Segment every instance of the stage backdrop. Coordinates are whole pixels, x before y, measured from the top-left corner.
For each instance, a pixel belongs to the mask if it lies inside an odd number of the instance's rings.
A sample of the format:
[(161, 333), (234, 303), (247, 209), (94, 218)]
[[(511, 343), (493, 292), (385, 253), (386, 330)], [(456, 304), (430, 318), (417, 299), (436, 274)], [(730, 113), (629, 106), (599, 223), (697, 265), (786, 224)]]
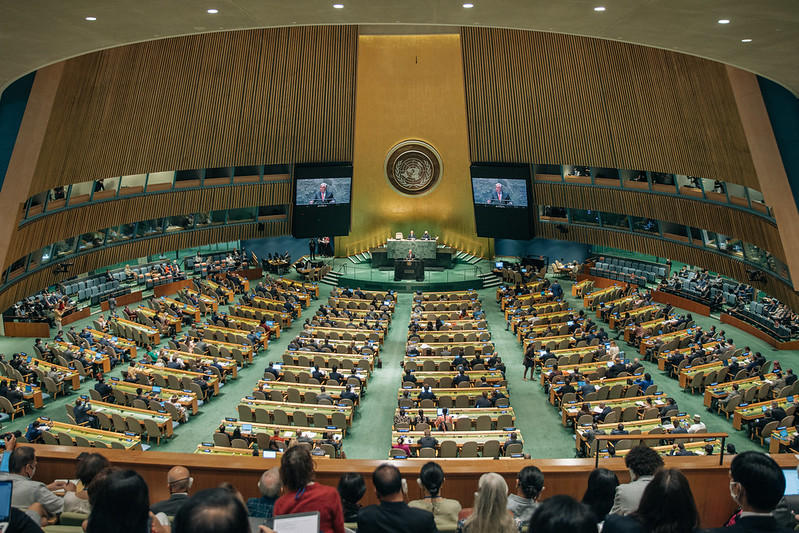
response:
[[(476, 236), (469, 168), (470, 164), (460, 37), (455, 34), (410, 36), (365, 35), (359, 36), (352, 194), (353, 206), (350, 236), (337, 238), (337, 255), (349, 255), (379, 245), (399, 230), (406, 235), (412, 229), (420, 236), (424, 230), (440, 237), (439, 242), (482, 256), (493, 256), (491, 240)], [(392, 187), (384, 176), (384, 162), (387, 154), (397, 143), (412, 139), (428, 143), (440, 153), (443, 172), (436, 188), (425, 195), (412, 197), (401, 194)]]

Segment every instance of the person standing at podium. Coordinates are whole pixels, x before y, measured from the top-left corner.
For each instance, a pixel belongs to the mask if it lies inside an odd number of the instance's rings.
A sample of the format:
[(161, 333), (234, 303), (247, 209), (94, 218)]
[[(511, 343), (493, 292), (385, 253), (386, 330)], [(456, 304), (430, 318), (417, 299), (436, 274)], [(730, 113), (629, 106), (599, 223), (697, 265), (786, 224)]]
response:
[(512, 205), (512, 201), (510, 196), (507, 192), (503, 191), (503, 187), (501, 183), (496, 183), (495, 188), (492, 192), (487, 202), (489, 204), (491, 204), (503, 206), (508, 205)]
[(408, 254), (406, 258), (409, 261), (415, 260), (416, 258), (415, 254), (412, 249), (408, 249)]

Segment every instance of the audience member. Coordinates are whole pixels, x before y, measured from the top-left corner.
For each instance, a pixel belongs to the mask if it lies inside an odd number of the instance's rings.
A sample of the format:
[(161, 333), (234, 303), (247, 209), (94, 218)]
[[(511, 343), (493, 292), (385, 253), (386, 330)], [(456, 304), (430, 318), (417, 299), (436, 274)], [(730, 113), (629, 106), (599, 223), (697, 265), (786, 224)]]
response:
[(152, 515), (149, 511), (149, 489), (143, 478), (132, 470), (107, 469), (96, 475), (94, 482), (88, 487), (91, 511), (85, 525), (85, 533), (120, 533), (165, 532), (170, 531), (155, 520), (151, 521)]
[(362, 475), (358, 473), (349, 472), (343, 475), (340, 479), (337, 488), (341, 500), (345, 523), (356, 523), (361, 509), (360, 501), (366, 493), (366, 485)]
[(522, 523), (527, 523), (535, 510), (539, 504), (538, 500), (544, 489), (544, 476), (540, 469), (534, 466), (527, 466), (520, 471), (517, 476), (516, 489), (516, 493), (508, 495), (507, 509), (512, 512), (513, 516)]
[(378, 467), (372, 474), (372, 479), (377, 497), (380, 501), (380, 505), (371, 505), (361, 509), (358, 518), (358, 530), (363, 532), (410, 533), (437, 532), (436, 525), (432, 512), (410, 507), (405, 502), (402, 478), (398, 469), (394, 465), (385, 464)]
[(528, 531), (532, 533), (596, 533), (597, 529), (596, 521), (593, 512), (589, 506), (565, 495), (557, 495), (543, 501), (529, 522)]
[(625, 456), (625, 463), (629, 470), (632, 482), (617, 487), (613, 506), (609, 514), (625, 515), (633, 512), (638, 508), (641, 497), (646, 486), (652, 479), (654, 472), (664, 464), (660, 455), (654, 450), (646, 446), (640, 445), (631, 449)]
[(688, 481), (679, 469), (660, 469), (645, 488), (636, 511), (625, 516), (610, 514), (603, 524), (603, 533), (625, 533), (632, 532), (653, 533), (686, 532), (695, 531), (699, 526), (699, 514)]
[(167, 473), (167, 484), (170, 495), (169, 499), (154, 504), (151, 509), (154, 514), (163, 513), (169, 516), (175, 516), (181, 507), (187, 502), (189, 497), (188, 492), (194, 482), (188, 469), (182, 466), (175, 466)]
[(597, 523), (603, 522), (610, 511), (613, 504), (616, 489), (619, 485), (619, 481), (617, 475), (613, 472), (604, 468), (595, 468), (589, 476), (587, 488), (582, 498), (582, 502), (590, 507), (596, 518)]
[(81, 485), (80, 489), (71, 484), (63, 496), (64, 503), (63, 512), (71, 512), (89, 514), (91, 509), (87, 488), (97, 475), (102, 471), (108, 467), (108, 461), (104, 456), (98, 453), (92, 453), (86, 455), (77, 465), (77, 469), (76, 473)]
[[(27, 509), (36, 504), (42, 507), (35, 507), (38, 515), (41, 510), (41, 518), (54, 517), (62, 512), (64, 503), (62, 498), (56, 495), (51, 491), (56, 490), (71, 488), (72, 484), (62, 481), (56, 481), (48, 485), (38, 481), (33, 480), (36, 470), (37, 463), (33, 447), (28, 446), (24, 447), (16, 447), (10, 455), (9, 464), (9, 474), (0, 473), (0, 480), (9, 480), (13, 482), (13, 487), (11, 505), (18, 508)], [(29, 513), (30, 517), (35, 518), (34, 513)]]
[(508, 488), (504, 479), (498, 473), (486, 473), (480, 477), (473, 507), (469, 516), (469, 509), (464, 509), (460, 514), (468, 516), (458, 524), (458, 533), (516, 533), (519, 529), (517, 524), (512, 515), (507, 509), (507, 502)]
[(314, 482), (315, 477), (314, 464), (310, 451), (306, 446), (291, 446), (281, 457), (280, 476), (283, 484), (288, 491), (275, 502), (274, 515), (289, 514), (303, 512), (316, 511), (320, 512), (320, 530), (324, 533), (344, 533), (344, 522), (341, 502), (338, 492), (334, 489)]
[(257, 485), (261, 494), (261, 498), (249, 498), (246, 502), (246, 506), (249, 516), (260, 518), (272, 518), (274, 506), (282, 488), (282, 484), (280, 479), (279, 468), (275, 467), (263, 473)]
[(188, 500), (175, 517), (173, 529), (173, 533), (238, 533), (250, 531), (250, 524), (245, 507), (239, 498), (232, 492), (225, 488), (219, 487), (201, 491)]
[(417, 482), (422, 491), (422, 499), (409, 502), (409, 507), (421, 509), (431, 512), (434, 516), (436, 527), (443, 530), (452, 530), (457, 526), (458, 516), (462, 506), (457, 500), (443, 498), (439, 495), (445, 479), (443, 469), (436, 463), (431, 461), (425, 464), (422, 468)]

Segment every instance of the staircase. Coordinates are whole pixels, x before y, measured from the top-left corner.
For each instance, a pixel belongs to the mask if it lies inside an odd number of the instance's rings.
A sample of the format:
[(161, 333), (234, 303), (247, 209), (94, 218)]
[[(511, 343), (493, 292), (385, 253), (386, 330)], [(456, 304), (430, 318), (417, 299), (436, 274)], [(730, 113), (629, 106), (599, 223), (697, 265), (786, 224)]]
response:
[(495, 272), (490, 272), (485, 274), (480, 274), (479, 276), (482, 280), (483, 284), (483, 288), (491, 288), (496, 287), (502, 285), (503, 281), (500, 275), (493, 273)]
[(355, 264), (359, 264), (371, 261), (371, 254), (367, 249), (367, 251), (360, 253), (355, 254), (348, 257), (351, 263)]
[(331, 269), (320, 281), (321, 284), (325, 284), (330, 286), (337, 287), (339, 278), (342, 274)]
[(463, 251), (459, 251), (453, 256), (457, 261), (468, 264), (473, 265), (477, 263), (483, 259)]

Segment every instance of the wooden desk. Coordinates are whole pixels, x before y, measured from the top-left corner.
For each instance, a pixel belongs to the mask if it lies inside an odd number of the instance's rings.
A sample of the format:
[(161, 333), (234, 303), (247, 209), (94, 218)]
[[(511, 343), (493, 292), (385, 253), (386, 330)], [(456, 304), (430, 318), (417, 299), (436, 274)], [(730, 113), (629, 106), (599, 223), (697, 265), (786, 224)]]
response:
[[(295, 378), (302, 372), (312, 374), (310, 366), (300, 366), (284, 364), (275, 364), (274, 368), (279, 371), (278, 379), (290, 382), (294, 380), (287, 380), (285, 372), (289, 372), (293, 373)], [(369, 369), (358, 369), (355, 376), (361, 381), (361, 387), (366, 389), (370, 373)], [(332, 367), (328, 367), (319, 365), (319, 370), (325, 374), (326, 378), (320, 384), (327, 384), (327, 376), (333, 371)], [(339, 385), (346, 385), (346, 379), (354, 376), (346, 370), (343, 372), (338, 372), (346, 378)]]
[(33, 363), (45, 372), (54, 371), (58, 373), (60, 378), (65, 382), (70, 383), (72, 390), (79, 390), (80, 386), (80, 375), (75, 371), (64, 366), (56, 365), (40, 359), (32, 358), (31, 361)]
[[(679, 353), (686, 355), (690, 354), (691, 350), (691, 345), (686, 347), (665, 351), (659, 354), (657, 361), (659, 370), (665, 371), (669, 356)], [(715, 348), (719, 343), (715, 341), (713, 342), (703, 344), (702, 347), (706, 352)]]
[[(157, 328), (158, 325), (155, 320), (156, 310), (143, 306), (138, 306), (136, 310), (137, 315), (142, 322), (146, 323), (143, 317), (145, 317), (154, 323)], [(161, 311), (160, 316), (164, 318), (167, 325), (173, 327), (175, 332), (180, 333), (182, 326), (182, 320), (178, 318)]]
[(165, 313), (167, 308), (171, 308), (174, 304), (178, 311), (185, 315), (189, 316), (196, 321), (200, 321), (202, 314), (199, 307), (182, 302), (168, 297), (163, 296), (155, 301), (161, 305), (161, 308)]
[[(196, 454), (207, 454), (225, 456), (231, 457), (236, 456), (250, 456), (257, 457), (261, 456), (260, 450), (256, 451), (249, 448), (246, 449), (242, 448), (224, 447), (210, 446), (205, 446), (202, 444), (198, 444), (197, 449), (193, 452)], [(278, 457), (282, 456), (282, 452), (276, 452), (276, 456)]]
[(652, 291), (653, 301), (660, 303), (668, 303), (675, 307), (686, 310), (692, 313), (696, 313), (705, 316), (710, 316), (710, 309), (708, 306), (670, 293), (655, 290)]
[[(659, 408), (666, 405), (666, 395), (662, 392), (654, 395), (646, 396), (638, 396), (634, 398), (623, 398), (603, 401), (604, 404), (612, 409), (618, 407), (622, 409), (633, 406), (637, 407), (640, 415), (642, 410), (646, 408), (647, 404), (647, 399), (652, 399), (655, 407)], [(562, 414), (562, 423), (564, 427), (568, 427), (570, 421), (576, 420), (581, 407), (580, 401), (573, 404), (563, 405), (561, 410)], [(599, 402), (592, 402), (594, 413)]]
[(660, 339), (665, 343), (671, 340), (677, 339), (682, 340), (693, 336), (696, 332), (698, 328), (693, 328), (689, 329), (684, 329), (675, 331), (652, 337), (645, 337), (641, 342), (639, 352), (643, 356), (645, 353), (647, 348), (652, 347), (656, 339)]
[[(466, 442), (476, 442), (478, 445), (478, 449), (482, 449), (483, 445), (490, 440), (498, 441), (501, 447), (509, 438), (510, 431), (504, 430), (480, 431), (450, 431), (444, 432), (436, 431), (433, 436), (440, 442), (435, 449), (440, 449), (442, 441), (454, 441), (460, 450)], [(425, 435), (423, 431), (407, 431), (401, 430), (392, 432), (392, 443), (396, 442), (399, 437), (411, 438), (412, 442), (407, 444), (413, 450), (419, 450), (418, 440)], [(517, 436), (517, 442), (523, 445), (524, 443), (521, 433), (517, 430), (513, 430)]]
[(216, 357), (209, 355), (166, 349), (164, 351), (170, 359), (174, 355), (185, 361), (196, 361), (206, 365), (214, 364), (214, 359), (216, 359), (216, 363), (222, 367), (221, 372), (224, 376), (229, 374), (232, 378), (236, 379), (238, 366), (235, 360), (222, 357)]
[(33, 322), (11, 321), (4, 321), (4, 336), (9, 337), (20, 337), (43, 338), (48, 338), (50, 335), (50, 328), (47, 322)]
[(586, 279), (577, 282), (572, 285), (571, 294), (574, 297), (582, 297), (583, 291), (591, 282), (591, 280)]
[[(284, 364), (305, 367), (312, 366), (316, 364), (327, 367), (332, 365), (332, 359), (340, 362), (350, 361), (355, 368), (364, 368), (373, 371), (375, 355), (348, 354), (344, 353), (322, 352), (318, 352), (298, 350), (288, 350), (283, 353), (282, 359)], [(341, 368), (347, 368), (341, 365), (337, 365)], [(366, 365), (361, 364), (365, 361)]]
[(767, 383), (772, 383), (776, 378), (775, 374), (771, 373), (764, 376), (766, 379), (761, 379), (757, 376), (735, 381), (731, 381), (707, 386), (704, 393), (704, 405), (710, 408), (714, 399), (719, 400), (726, 397), (733, 388), (733, 386), (737, 384), (739, 388), (738, 392), (742, 395), (748, 390), (753, 387), (758, 388)]
[(354, 328), (324, 327), (320, 326), (307, 326), (302, 330), (309, 333), (310, 337), (321, 338), (326, 338), (332, 333), (339, 335), (338, 339), (331, 337), (331, 341), (339, 340), (348, 341), (354, 340), (359, 342), (363, 342), (367, 340), (371, 340), (380, 344), (384, 343), (385, 337), (385, 333), (382, 329), (379, 331)]
[(116, 326), (115, 334), (118, 336), (127, 337), (129, 336), (120, 331), (119, 326), (137, 330), (145, 336), (150, 344), (157, 345), (161, 342), (159, 331), (155, 328), (125, 319), (119, 318), (115, 318), (109, 321), (109, 328), (113, 331)]
[(613, 285), (605, 288), (595, 290), (588, 294), (583, 296), (583, 306), (588, 309), (594, 309), (596, 304), (598, 303), (598, 299), (607, 295), (611, 298), (614, 298), (614, 295), (619, 295), (624, 291), (624, 287), (617, 285)]
[[(535, 280), (520, 284), (523, 287), (529, 290), (533, 293), (540, 292), (544, 284), (544, 280)], [(503, 293), (503, 287), (498, 287), (496, 291), (496, 300), (501, 301), (505, 297)], [(515, 287), (515, 285), (511, 285), (511, 288)]]
[[(286, 396), (289, 388), (296, 389), (299, 393), (301, 398), (304, 398), (306, 392), (313, 392), (318, 395), (321, 391), (321, 387), (325, 387), (326, 392), (331, 395), (334, 400), (341, 400), (341, 393), (346, 392), (346, 386), (319, 385), (304, 383), (295, 383), (280, 381), (271, 381), (259, 380), (257, 385), (253, 391), (260, 391), (271, 397), (271, 393), (274, 391), (278, 392)], [(353, 389), (353, 393), (357, 394), (360, 392)], [(272, 401), (279, 401), (274, 399), (272, 397)], [(358, 401), (353, 402), (357, 405)]]
[(197, 414), (199, 404), (195, 393), (172, 389), (163, 388), (158, 392), (153, 392), (153, 387), (149, 385), (145, 385), (138, 383), (131, 383), (122, 381), (115, 378), (111, 378), (110, 385), (115, 389), (122, 391), (127, 396), (132, 397), (136, 395), (139, 388), (144, 392), (161, 402), (168, 401), (174, 396), (178, 396), (178, 401), (182, 406), (191, 411), (192, 414)]
[[(454, 408), (448, 408), (448, 414), (455, 420), (462, 418), (468, 418), (472, 423), (472, 430), (476, 424), (477, 419), (482, 416), (489, 416), (493, 424), (497, 424), (501, 415), (509, 415), (514, 425), (516, 419), (514, 411), (512, 407), (506, 407), (500, 408), (496, 407), (482, 408)], [(438, 416), (438, 408), (420, 408), (411, 412), (406, 409), (406, 414), (412, 418), (418, 414), (418, 411), (423, 411), (424, 415), (429, 418), (434, 422)], [(400, 408), (395, 409), (395, 415), (400, 414)], [(436, 436), (442, 435), (442, 433), (436, 432)], [(498, 430), (504, 430), (504, 428), (495, 428)]]
[[(686, 367), (679, 373), (679, 382), (681, 387), (684, 388), (688, 387), (691, 379), (695, 376), (695, 374), (701, 371), (706, 374), (715, 370), (721, 370), (724, 366), (723, 361), (719, 360), (708, 363), (688, 367)], [(750, 356), (745, 358), (742, 357), (739, 362), (744, 369), (752, 360), (752, 357)]]
[(279, 278), (275, 278), (275, 282), (278, 283), (283, 284), (289, 287), (296, 287), (306, 291), (311, 294), (316, 298), (320, 297), (319, 296), (319, 288), (317, 283), (304, 282), (290, 279), (282, 277), (277, 277)]
[[(354, 408), (349, 406), (327, 405), (311, 404), (282, 402), (244, 398), (239, 403), (240, 406), (246, 406), (250, 408), (255, 418), (255, 408), (263, 408), (271, 415), (277, 410), (281, 410), (285, 412), (294, 425), (293, 414), (296, 410), (307, 414), (309, 419), (313, 420), (314, 414), (321, 413), (327, 417), (328, 425), (334, 425), (333, 416), (334, 413), (341, 413), (346, 417), (347, 427), (351, 427)], [(339, 428), (343, 430), (347, 428)]]
[[(43, 407), (43, 396), (40, 388), (24, 383), (18, 382), (18, 389), (23, 395), (24, 399), (32, 403), (34, 407), (38, 409)], [(0, 376), (0, 382), (10, 385), (13, 380), (10, 378), (4, 376)]]
[[(432, 388), (431, 390), (436, 397), (436, 402), (442, 397), (450, 396), (454, 401), (457, 396), (465, 396), (469, 399), (470, 405), (474, 405), (475, 400), (482, 395), (483, 390), (487, 390), (491, 392), (495, 390), (505, 395), (506, 398), (509, 398), (509, 392), (507, 387), (498, 387), (484, 388), (480, 387), (460, 388)], [(409, 393), (409, 397), (417, 406), (420, 402), (418, 397), (422, 390), (421, 386), (416, 388), (406, 389), (400, 388), (397, 394), (397, 400), (403, 399), (405, 391)]]
[(472, 346), (476, 353), (483, 354), (485, 345), (489, 347), (489, 351), (485, 354), (494, 353), (494, 345), (491, 341), (463, 342), (457, 342), (453, 341), (447, 342), (434, 342), (430, 343), (421, 341), (423, 342), (416, 343), (407, 343), (406, 348), (406, 353), (408, 348), (413, 344), (417, 344), (416, 345), (420, 352), (428, 349), (427, 346), (437, 354), (446, 349), (456, 355), (460, 349), (468, 346)]
[(118, 414), (124, 418), (131, 417), (140, 420), (150, 420), (156, 423), (159, 427), (163, 436), (167, 437), (171, 437), (173, 433), (173, 420), (171, 416), (165, 412), (160, 412), (147, 409), (142, 409), (92, 400), (90, 403), (91, 408), (90, 413), (102, 413), (107, 415)]
[[(485, 369), (487, 370), (468, 370), (464, 372), (470, 379), (470, 387), (475, 387), (481, 380), (485, 376), (487, 383), (492, 384), (501, 383), (505, 379), (500, 371)], [(456, 370), (446, 371), (430, 371), (418, 370), (413, 373), (419, 382), (423, 382), (428, 379), (434, 380), (436, 385), (432, 386), (435, 388), (442, 378), (448, 378), (453, 379), (460, 373)], [(484, 388), (490, 392), (491, 388)]]
[[(264, 433), (273, 436), (275, 429), (279, 430), (279, 436), (287, 440), (295, 439), (299, 436), (306, 435), (315, 441), (323, 439), (326, 432), (343, 438), (344, 434), (344, 430), (340, 428), (333, 429), (287, 425), (267, 424), (252, 422), (231, 421), (226, 419), (221, 422), (225, 426), (226, 432), (232, 433), (234, 429), (238, 428), (241, 432), (242, 436), (245, 440), (255, 441), (257, 433)], [(253, 427), (251, 432), (243, 430), (242, 426), (247, 424)]]
[(245, 306), (240, 304), (236, 304), (229, 307), (229, 313), (233, 316), (249, 318), (276, 322), (282, 328), (291, 327), (292, 320), (290, 314), (282, 312), (265, 310), (258, 307)]
[(83, 437), (91, 443), (99, 441), (109, 445), (113, 443), (121, 445), (128, 450), (141, 450), (141, 440), (139, 436), (96, 429), (49, 420), (41, 417), (39, 421), (50, 426), (48, 430), (54, 434), (65, 433), (74, 439), (77, 436)]
[(501, 303), (501, 308), (504, 312), (513, 302), (518, 302), (523, 306), (527, 306), (542, 302), (550, 302), (553, 297), (552, 291), (542, 291), (540, 292), (532, 292), (524, 295), (508, 296), (502, 298)]
[(91, 363), (98, 365), (102, 368), (103, 373), (110, 372), (111, 368), (109, 355), (102, 353), (102, 354), (88, 348), (82, 348), (70, 343), (60, 342), (54, 342), (49, 345), (59, 354), (67, 350), (71, 351), (74, 355), (82, 355)]
[[(660, 416), (654, 419), (638, 420), (623, 422), (625, 430), (629, 431), (636, 430), (641, 430), (641, 436), (642, 440), (668, 439), (672, 428), (674, 421), (684, 422), (691, 419), (687, 414), (683, 416), (677, 416), (671, 417), (672, 425), (669, 427), (663, 425)], [(591, 425), (585, 426), (575, 427), (575, 446), (577, 450), (587, 450), (586, 432), (591, 429)], [(618, 428), (618, 423), (597, 424), (598, 428), (603, 430), (609, 435), (612, 430)], [(663, 429), (663, 433), (655, 433), (647, 438), (647, 434), (651, 431), (657, 428)]]
[[(195, 324), (195, 330), (203, 335), (202, 341), (209, 345), (212, 344), (218, 348), (224, 346), (229, 350), (238, 349), (243, 353), (249, 362), (252, 362), (253, 352), (253, 346), (250, 345), (251, 341), (246, 336), (249, 332), (242, 330), (207, 324)], [(254, 346), (259, 350), (266, 349), (268, 345), (268, 341), (265, 334), (262, 334), (262, 338), (258, 339)], [(215, 339), (205, 338), (204, 331), (208, 331), (214, 333)], [(223, 336), (224, 340), (218, 339)]]
[(764, 401), (750, 403), (747, 405), (736, 408), (733, 414), (733, 428), (741, 431), (743, 423), (748, 423), (763, 416), (765, 408), (770, 410), (772, 402), (776, 402), (781, 407), (786, 408), (791, 405), (786, 398), (777, 398)]
[(211, 379), (204, 380), (212, 390), (214, 396), (219, 395), (219, 385), (220, 381), (218, 377), (202, 373), (156, 366), (139, 363), (136, 367), (136, 372), (150, 375), (157, 374), (165, 377), (171, 375), (175, 376), (179, 379), (187, 377), (193, 380), (198, 378), (202, 379), (208, 377)]
[[(278, 300), (265, 298), (264, 297), (254, 296), (251, 302), (251, 307), (257, 307), (261, 309), (289, 314), (283, 309), (285, 309), (284, 305), (286, 302)], [(302, 314), (302, 306), (295, 306), (295, 310), (298, 316), (290, 318), (299, 319)]]
[[(143, 299), (142, 295), (142, 291), (134, 291), (128, 294), (126, 294), (115, 297), (118, 307), (123, 307), (127, 305), (141, 301)], [(103, 300), (100, 304), (101, 310), (105, 312), (109, 311), (109, 305), (107, 300)]]
[[(124, 337), (116, 336), (116, 341), (111, 340), (112, 344), (121, 349), (129, 351), (131, 358), (137, 358), (137, 347), (135, 342)], [(96, 342), (103, 338), (106, 334), (100, 331), (90, 328), (88, 331)], [(109, 332), (109, 340), (115, 336)]]
[(187, 287), (183, 292), (191, 297), (196, 299), (204, 304), (207, 308), (214, 312), (218, 312), (218, 300), (211, 296), (204, 294), (198, 292)]

